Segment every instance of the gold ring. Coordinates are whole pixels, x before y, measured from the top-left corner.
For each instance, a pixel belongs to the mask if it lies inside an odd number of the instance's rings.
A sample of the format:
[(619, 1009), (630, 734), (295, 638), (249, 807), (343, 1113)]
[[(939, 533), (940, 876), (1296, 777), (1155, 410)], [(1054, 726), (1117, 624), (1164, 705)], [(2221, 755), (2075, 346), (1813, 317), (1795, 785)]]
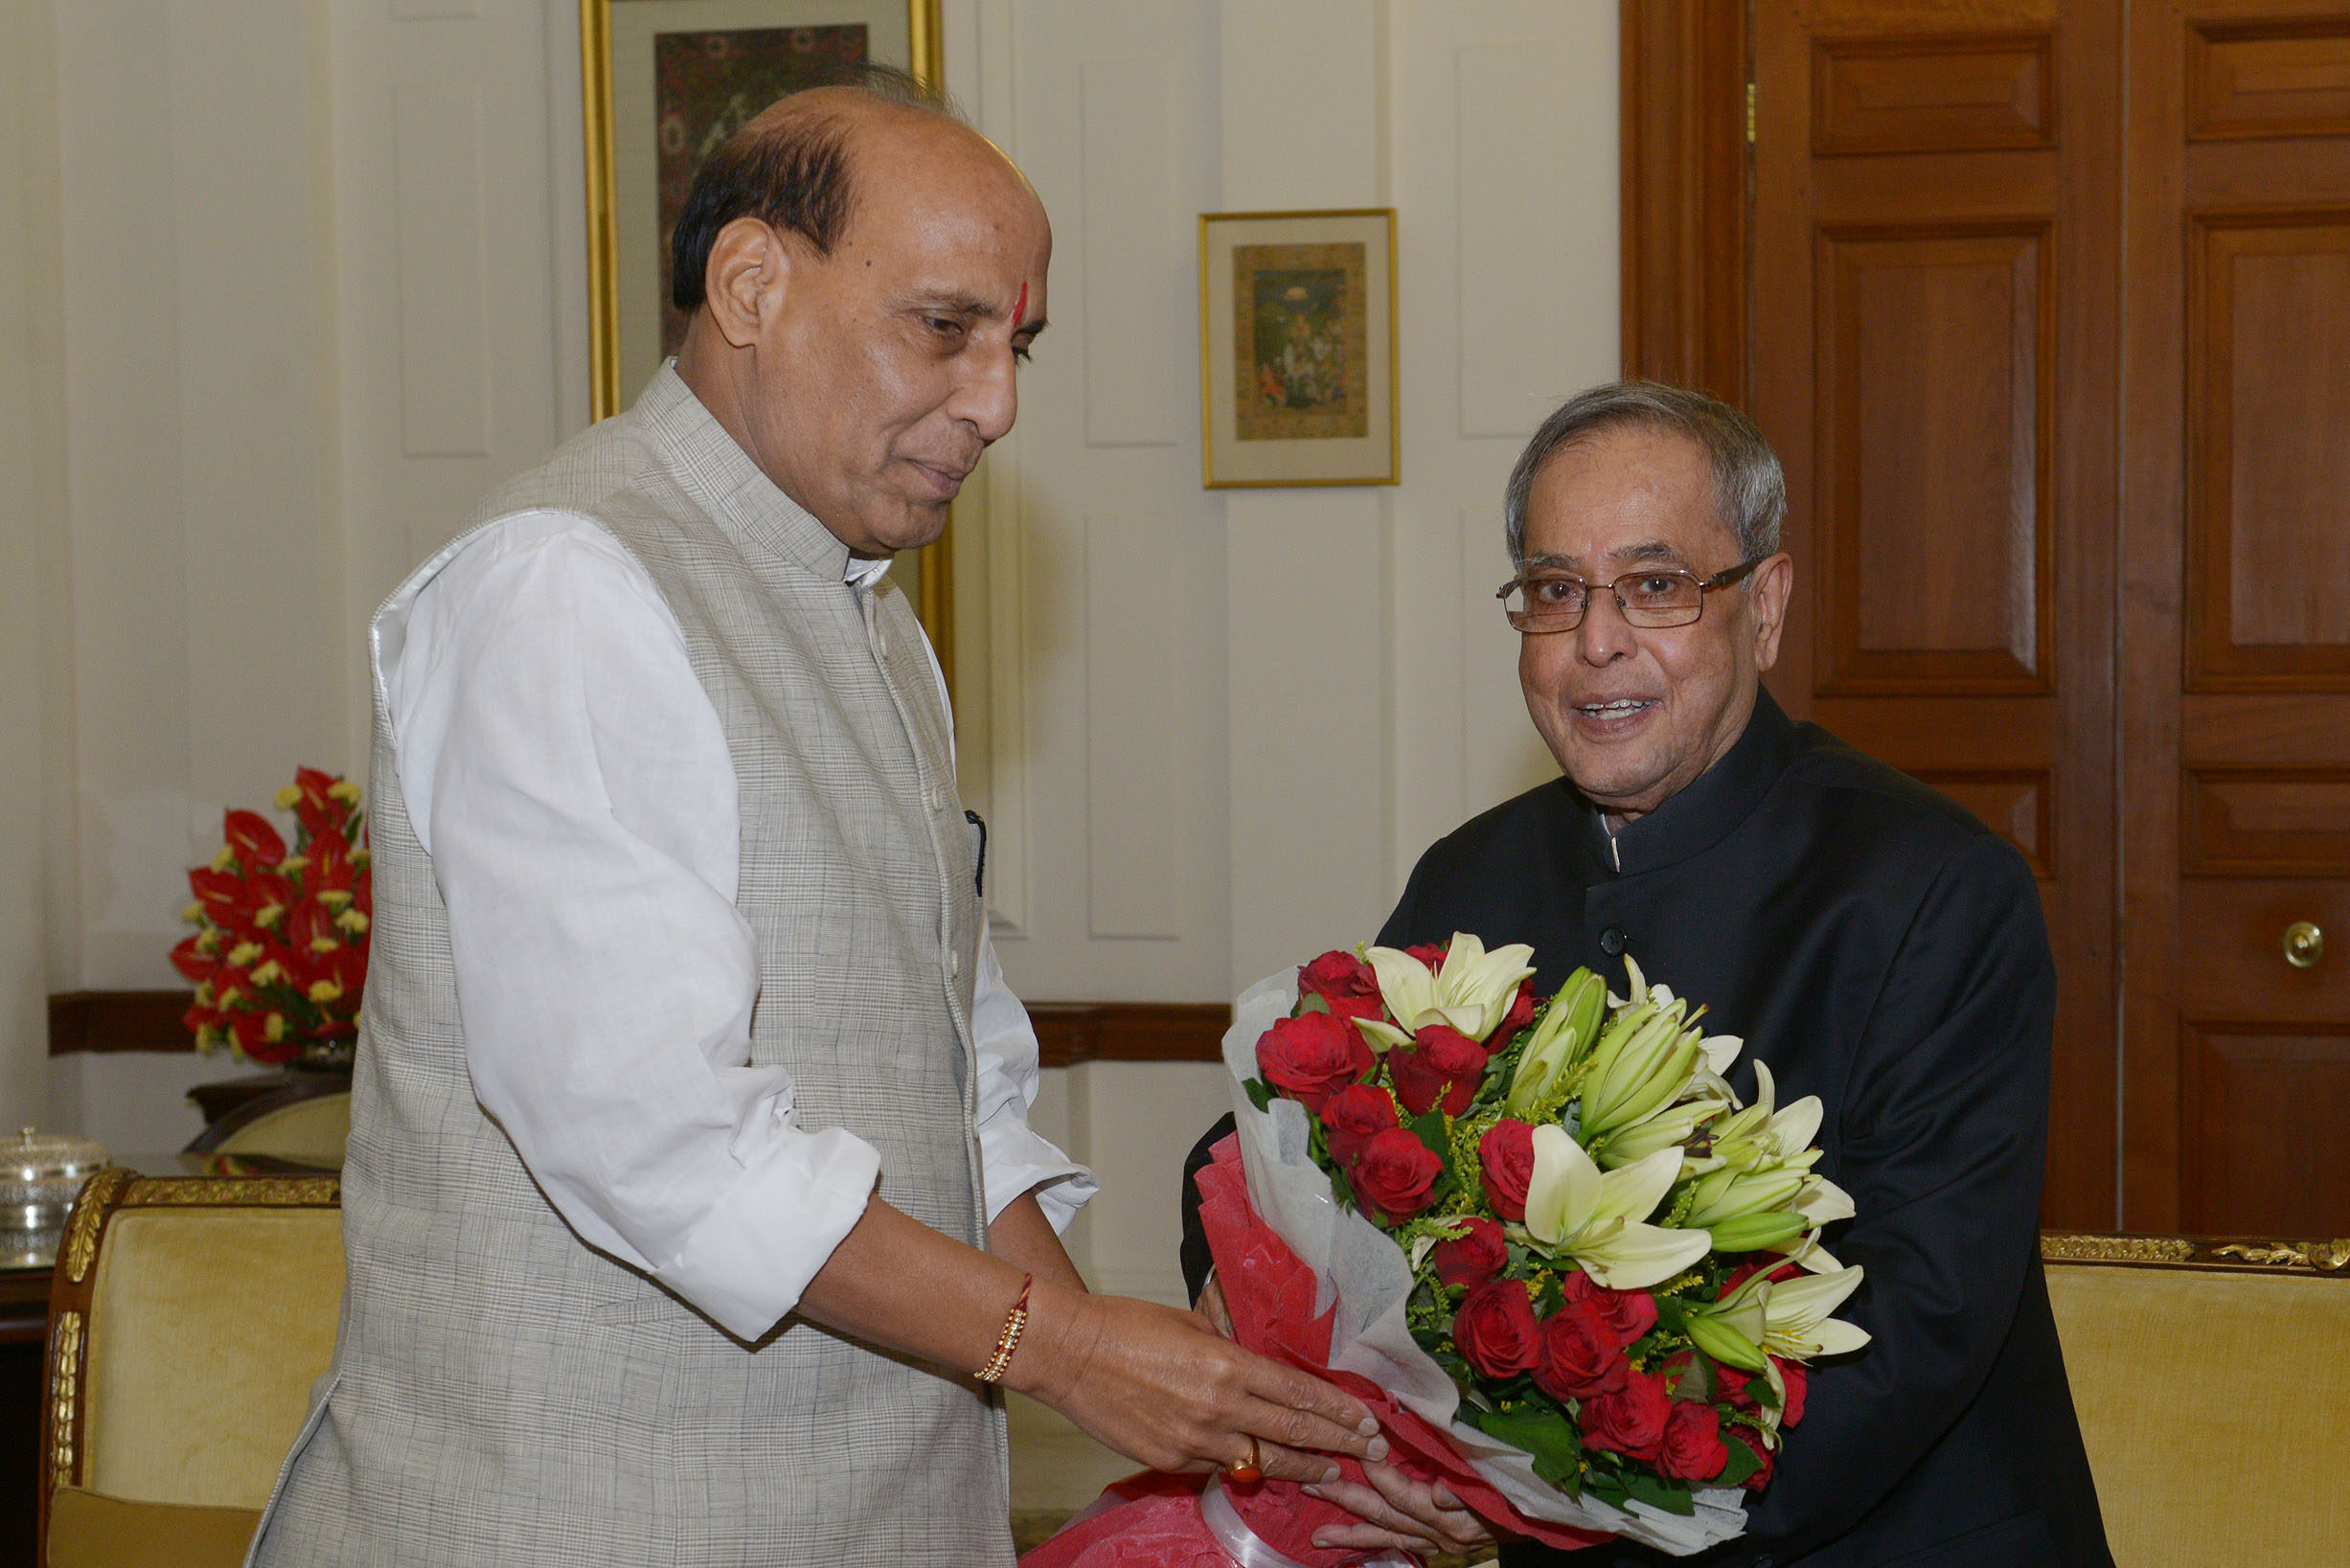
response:
[(1227, 1473), (1231, 1480), (1245, 1484), (1258, 1482), (1263, 1479), (1260, 1449), (1257, 1438), (1250, 1435), (1248, 1457), (1244, 1463), (1228, 1466)]

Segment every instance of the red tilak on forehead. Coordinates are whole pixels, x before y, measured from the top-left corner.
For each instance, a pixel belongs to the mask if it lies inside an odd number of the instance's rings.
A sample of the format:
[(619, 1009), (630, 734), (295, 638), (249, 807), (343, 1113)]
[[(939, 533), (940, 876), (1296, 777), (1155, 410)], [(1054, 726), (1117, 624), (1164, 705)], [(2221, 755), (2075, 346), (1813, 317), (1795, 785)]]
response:
[(1024, 322), (1025, 305), (1028, 294), (1028, 284), (1023, 282), (1013, 317), (1015, 331)]

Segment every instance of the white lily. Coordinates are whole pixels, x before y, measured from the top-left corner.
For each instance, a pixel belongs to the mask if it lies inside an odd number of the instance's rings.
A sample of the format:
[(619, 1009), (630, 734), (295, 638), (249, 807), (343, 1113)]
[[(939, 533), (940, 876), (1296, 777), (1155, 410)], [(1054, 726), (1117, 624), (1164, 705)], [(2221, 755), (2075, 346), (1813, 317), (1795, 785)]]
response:
[(1358, 1019), (1358, 1026), (1378, 1049), (1409, 1043), (1420, 1029), (1441, 1023), (1482, 1044), (1507, 1014), (1520, 982), (1535, 971), (1527, 962), (1533, 950), (1529, 944), (1512, 944), (1487, 952), (1478, 937), (1456, 932), (1439, 969), (1432, 971), (1422, 962), (1398, 949), (1373, 946), (1365, 954), (1376, 974), (1384, 1004), (1396, 1021)]
[(1594, 1047), (1603, 1016), (1604, 984), (1586, 969), (1579, 968), (1555, 997), (1538, 1024), (1518, 1058), (1505, 1101), (1505, 1114), (1524, 1120), (1552, 1092), (1565, 1073)]
[(1816, 1095), (1803, 1097), (1783, 1108), (1775, 1107), (1775, 1081), (1766, 1062), (1755, 1062), (1759, 1093), (1754, 1102), (1722, 1124), (1715, 1132), (1713, 1152), (1735, 1168), (1752, 1170), (1793, 1158), (1810, 1148), (1821, 1124), (1824, 1106)]
[(1830, 1272), (1813, 1274), (1775, 1284), (1764, 1273), (1755, 1274), (1723, 1300), (1716, 1315), (1771, 1354), (1805, 1362), (1816, 1355), (1844, 1353), (1866, 1345), (1872, 1337), (1860, 1328), (1828, 1316), (1861, 1284), (1864, 1269), (1857, 1264)]
[[(1662, 1149), (1685, 1145), (1701, 1123), (1731, 1108), (1728, 1102), (1718, 1098), (1683, 1102), (1659, 1108), (1644, 1121), (1619, 1128), (1594, 1141), (1593, 1151), (1598, 1163), (1609, 1169), (1627, 1165)], [(1685, 1161), (1681, 1174), (1690, 1173)]]
[(1646, 1223), (1676, 1180), (1681, 1160), (1678, 1148), (1667, 1148), (1604, 1174), (1586, 1151), (1561, 1125), (1537, 1126), (1533, 1134), (1533, 1168), (1528, 1186), (1524, 1225), (1531, 1239), (1550, 1255), (1569, 1257), (1605, 1288), (1634, 1289), (1655, 1284), (1690, 1267), (1710, 1251), (1710, 1238), (1703, 1230), (1670, 1229)]

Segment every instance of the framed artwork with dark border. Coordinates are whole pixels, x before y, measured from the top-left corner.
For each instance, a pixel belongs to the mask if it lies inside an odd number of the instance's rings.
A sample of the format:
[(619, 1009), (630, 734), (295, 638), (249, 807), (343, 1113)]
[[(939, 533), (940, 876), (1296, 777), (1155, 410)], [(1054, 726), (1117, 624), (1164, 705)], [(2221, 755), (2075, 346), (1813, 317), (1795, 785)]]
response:
[[(868, 60), (898, 66), (931, 83), (943, 82), (938, 0), (581, 0), (585, 145), (592, 418), (603, 420), (628, 405), (682, 340), (687, 318), (671, 304), (671, 235), (701, 164), (742, 125), (777, 99)], [(893, 576), (913, 601), (952, 687), (951, 581), (947, 539), (900, 560)]]
[(1398, 482), (1397, 301), (1393, 209), (1202, 214), (1200, 250), (1203, 478), (1207, 488), (1393, 484)]

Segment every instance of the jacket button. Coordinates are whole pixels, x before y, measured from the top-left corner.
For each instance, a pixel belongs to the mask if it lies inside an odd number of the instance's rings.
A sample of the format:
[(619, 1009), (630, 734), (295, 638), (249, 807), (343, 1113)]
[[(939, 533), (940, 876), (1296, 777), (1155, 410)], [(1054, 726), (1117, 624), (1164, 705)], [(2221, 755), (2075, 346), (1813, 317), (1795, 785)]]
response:
[(961, 965), (959, 951), (951, 951), (948, 955), (947, 968), (950, 978), (959, 978)]
[(1611, 925), (1603, 931), (1600, 938), (1600, 944), (1605, 952), (1610, 956), (1616, 956), (1622, 953), (1627, 943), (1627, 935), (1621, 928)]

